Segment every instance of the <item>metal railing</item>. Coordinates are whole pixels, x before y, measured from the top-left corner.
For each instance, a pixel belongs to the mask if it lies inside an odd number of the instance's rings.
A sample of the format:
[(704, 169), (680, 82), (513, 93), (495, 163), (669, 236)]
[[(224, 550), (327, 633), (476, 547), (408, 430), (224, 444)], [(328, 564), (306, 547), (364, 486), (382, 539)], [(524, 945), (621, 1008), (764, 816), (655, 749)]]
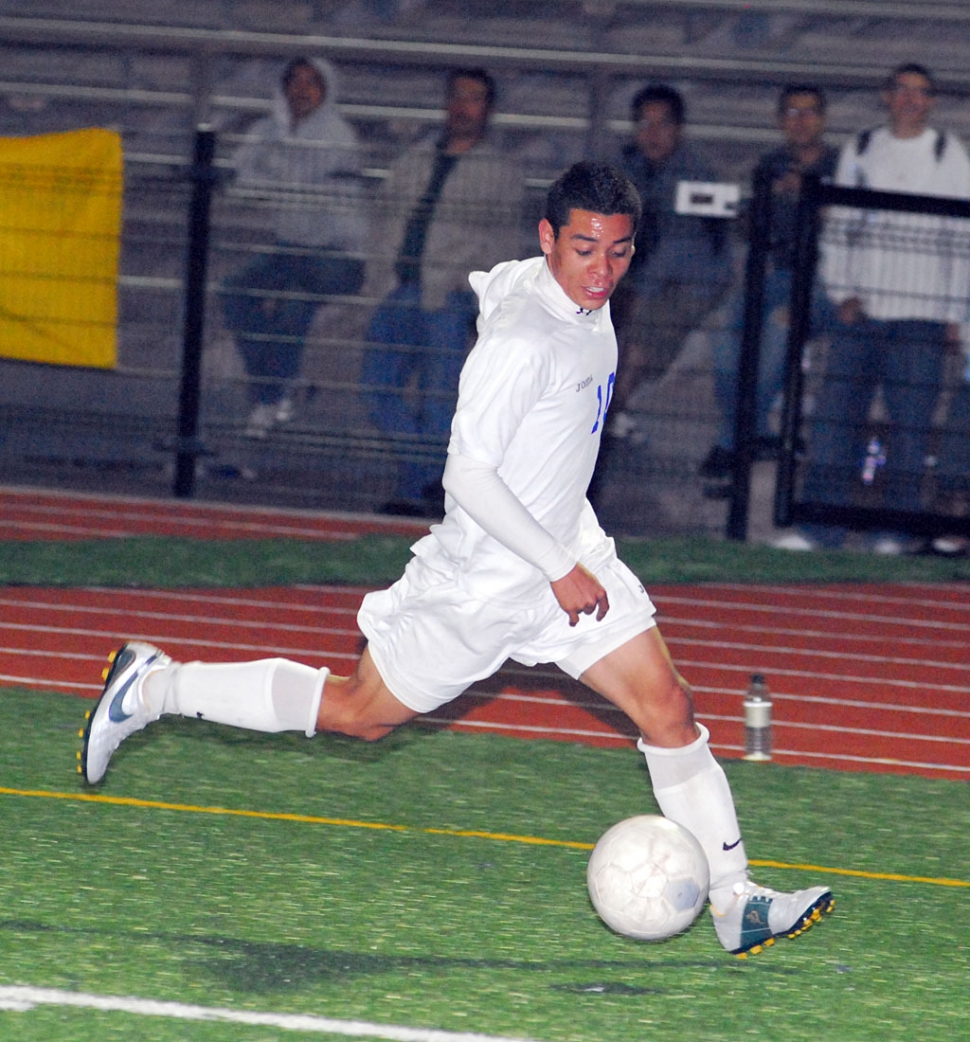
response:
[[(776, 508), (777, 524), (808, 523), (869, 531), (890, 530), (925, 536), (970, 533), (970, 389), (955, 333), (966, 324), (970, 277), (970, 203), (961, 200), (841, 187), (807, 179), (799, 211), (799, 241), (794, 284)], [(821, 270), (829, 294), (839, 300), (859, 293), (864, 313), (847, 323), (837, 321), (828, 331), (828, 351), (806, 364), (812, 286)]]

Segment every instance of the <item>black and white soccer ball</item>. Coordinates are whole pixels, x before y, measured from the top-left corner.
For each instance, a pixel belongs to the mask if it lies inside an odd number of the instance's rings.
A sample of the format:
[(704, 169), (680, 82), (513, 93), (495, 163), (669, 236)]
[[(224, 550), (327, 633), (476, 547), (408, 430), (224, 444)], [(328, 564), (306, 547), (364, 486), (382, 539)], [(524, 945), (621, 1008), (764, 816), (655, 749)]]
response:
[(710, 881), (708, 861), (699, 843), (690, 832), (666, 818), (655, 815), (639, 815), (619, 822), (606, 831), (595, 846), (588, 863), (587, 884), (593, 906), (606, 925), (618, 933), (638, 940), (659, 941), (685, 930), (697, 917), (707, 899)]

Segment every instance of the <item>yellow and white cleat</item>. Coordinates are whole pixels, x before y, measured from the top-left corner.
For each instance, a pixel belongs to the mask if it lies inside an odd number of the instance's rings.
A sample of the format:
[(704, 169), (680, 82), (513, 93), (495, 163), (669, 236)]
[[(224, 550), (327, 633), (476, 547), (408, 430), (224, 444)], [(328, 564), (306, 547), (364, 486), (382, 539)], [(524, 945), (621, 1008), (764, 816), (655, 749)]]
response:
[(818, 887), (787, 893), (778, 892), (747, 881), (735, 885), (728, 901), (721, 907), (717, 907), (712, 897), (710, 908), (717, 936), (724, 948), (741, 958), (760, 953), (766, 947), (770, 947), (778, 937), (796, 938), (834, 908), (835, 902), (831, 891), (825, 887)]
[(79, 755), (79, 771), (87, 783), (93, 785), (102, 780), (112, 755), (124, 739), (158, 718), (161, 714), (161, 705), (151, 706), (143, 696), (143, 681), (149, 673), (170, 663), (171, 658), (152, 645), (140, 642), (128, 642), (109, 657), (109, 665), (103, 673), (105, 683), (102, 694), (95, 709), (87, 714), (87, 723), (80, 733), (84, 744)]

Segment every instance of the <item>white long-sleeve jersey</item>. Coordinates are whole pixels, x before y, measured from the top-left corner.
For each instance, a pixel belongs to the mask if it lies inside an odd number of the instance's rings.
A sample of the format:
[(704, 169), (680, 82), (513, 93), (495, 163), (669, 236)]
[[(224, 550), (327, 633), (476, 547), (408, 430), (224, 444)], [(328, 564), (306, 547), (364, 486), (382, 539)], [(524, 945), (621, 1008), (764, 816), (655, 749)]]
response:
[[(417, 556), (436, 559), (472, 597), (528, 607), (541, 594), (548, 595), (549, 581), (565, 574), (578, 560), (591, 567), (613, 555), (613, 542), (604, 535), (586, 498), (615, 375), (617, 351), (608, 305), (590, 313), (570, 301), (541, 258), (501, 263), (489, 272), (473, 272), (468, 280), (480, 298), (479, 338), (463, 369), (449, 447), (445, 519), (412, 548)], [(506, 489), (490, 497), (487, 492), (490, 475)], [(462, 470), (462, 460), (471, 462), (472, 482)], [(485, 489), (486, 500), (473, 499), (475, 489)], [(448, 476), (457, 467), (460, 473), (454, 482)]]

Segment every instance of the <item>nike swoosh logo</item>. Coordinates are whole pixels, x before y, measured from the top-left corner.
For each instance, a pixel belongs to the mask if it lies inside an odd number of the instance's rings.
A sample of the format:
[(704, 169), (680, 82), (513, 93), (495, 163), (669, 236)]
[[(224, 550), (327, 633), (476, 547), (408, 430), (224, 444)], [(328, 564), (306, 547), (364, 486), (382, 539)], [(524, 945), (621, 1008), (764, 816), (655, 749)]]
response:
[[(132, 715), (125, 712), (123, 708), (123, 700), (132, 684), (157, 657), (153, 656), (145, 662), (142, 669), (134, 672), (117, 691), (108, 708), (108, 718), (115, 723), (121, 723), (129, 719)], [(130, 657), (127, 662), (120, 665), (122, 669), (127, 668), (131, 661)]]
[(135, 678), (133, 674), (116, 693), (109, 706), (108, 711), (108, 716), (111, 721), (117, 723), (121, 723), (130, 718), (132, 714), (126, 713), (123, 708), (123, 701), (126, 694)]
[(741, 836), (736, 841), (730, 844), (726, 842), (722, 842), (722, 849), (726, 852), (734, 849), (739, 846), (742, 841)]

